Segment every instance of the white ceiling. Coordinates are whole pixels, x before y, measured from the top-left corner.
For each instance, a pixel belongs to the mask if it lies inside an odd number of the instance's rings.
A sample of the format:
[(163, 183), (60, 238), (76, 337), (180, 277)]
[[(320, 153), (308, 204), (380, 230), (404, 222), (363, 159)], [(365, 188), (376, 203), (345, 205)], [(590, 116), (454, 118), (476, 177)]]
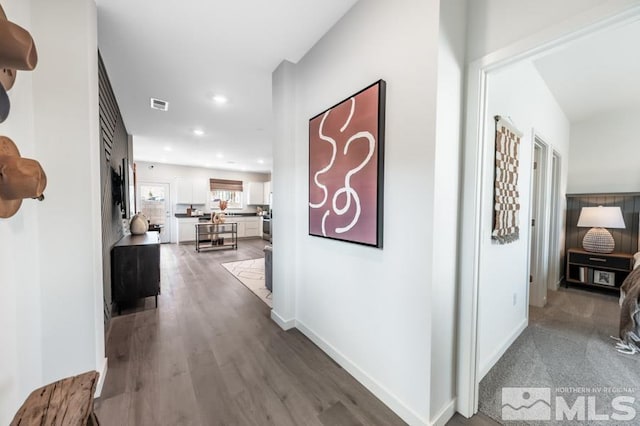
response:
[(620, 27), (602, 31), (583, 39), (578, 40), (565, 48), (554, 52), (534, 61), (535, 66), (571, 122), (583, 121), (603, 112), (640, 106), (640, 21)]
[[(128, 131), (134, 138), (134, 156), (136, 160), (239, 170), (269, 172), (272, 166), (271, 133), (271, 73), (284, 58), (295, 63), (336, 23), (357, 0), (226, 0), (184, 0), (180, 2), (164, 0), (97, 0), (100, 50)], [(165, 112), (149, 109), (150, 97), (169, 101), (169, 110)], [(219, 105), (212, 101), (213, 94), (221, 94), (228, 98), (228, 104)], [(193, 129), (204, 129), (204, 136), (193, 135)]]

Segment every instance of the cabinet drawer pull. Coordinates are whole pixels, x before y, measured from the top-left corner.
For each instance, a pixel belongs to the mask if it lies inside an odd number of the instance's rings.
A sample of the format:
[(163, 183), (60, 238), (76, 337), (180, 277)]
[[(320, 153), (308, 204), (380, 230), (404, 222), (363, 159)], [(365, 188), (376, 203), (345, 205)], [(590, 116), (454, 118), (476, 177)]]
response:
[(589, 260), (593, 261), (602, 262), (607, 262), (607, 260), (606, 259), (590, 257)]

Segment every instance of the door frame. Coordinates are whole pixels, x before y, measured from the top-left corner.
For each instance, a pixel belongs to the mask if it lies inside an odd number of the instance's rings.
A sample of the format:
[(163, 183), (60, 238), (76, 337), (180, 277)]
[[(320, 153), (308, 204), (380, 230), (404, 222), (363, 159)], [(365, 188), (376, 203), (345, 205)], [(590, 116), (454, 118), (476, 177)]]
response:
[(553, 291), (557, 291), (562, 278), (560, 257), (561, 259), (560, 229), (562, 224), (561, 213), (561, 201), (560, 197), (561, 193), (562, 169), (562, 155), (554, 149), (550, 155), (549, 179), (550, 181), (549, 204), (550, 212), (549, 216), (550, 220), (548, 263), (547, 289)]
[(484, 193), (482, 178), (487, 167), (485, 130), (488, 123), (487, 100), (487, 78), (490, 73), (525, 59), (531, 59), (563, 47), (572, 42), (604, 29), (627, 24), (640, 18), (640, 4), (630, 1), (624, 6), (607, 3), (554, 25), (539, 33), (497, 51), (469, 64), (467, 76), (466, 115), (466, 126), (463, 155), (462, 201), (460, 219), (460, 241), (468, 241), (459, 248), (458, 329), (458, 347), (456, 387), (457, 392), (457, 411), (468, 418), (478, 412), (479, 374), (477, 355), (478, 349), (478, 305), (482, 231), (481, 225), (486, 214), (492, 214), (481, 209)]
[[(528, 305), (542, 307), (546, 304), (547, 294), (547, 279), (541, 280), (546, 274), (548, 267), (549, 249), (548, 251), (550, 225), (548, 220), (550, 207), (548, 180), (548, 159), (551, 146), (542, 138), (535, 128), (532, 132), (532, 160), (536, 161), (535, 148), (540, 149), (539, 164), (537, 169), (538, 173), (538, 183), (537, 188), (534, 181), (535, 172), (533, 173), (530, 185), (530, 203), (529, 226), (534, 218), (538, 217), (538, 223), (535, 224), (534, 229), (529, 235), (529, 277), (533, 276), (533, 281), (530, 281)], [(534, 254), (533, 249), (534, 238), (536, 245)], [(534, 209), (534, 198), (536, 199), (535, 208), (537, 215)]]
[(168, 241), (163, 243), (170, 243), (173, 238), (174, 229), (173, 231), (174, 224), (172, 223), (173, 215), (173, 209), (171, 193), (172, 189), (172, 185), (168, 182), (147, 181), (143, 180), (138, 180), (136, 188), (136, 201), (139, 211), (141, 211), (141, 194), (140, 187), (143, 185), (147, 185), (151, 186), (156, 185), (167, 185), (167, 190), (165, 194), (165, 204), (169, 206), (168, 212), (168, 216), (166, 216), (165, 229), (165, 237), (168, 237)]

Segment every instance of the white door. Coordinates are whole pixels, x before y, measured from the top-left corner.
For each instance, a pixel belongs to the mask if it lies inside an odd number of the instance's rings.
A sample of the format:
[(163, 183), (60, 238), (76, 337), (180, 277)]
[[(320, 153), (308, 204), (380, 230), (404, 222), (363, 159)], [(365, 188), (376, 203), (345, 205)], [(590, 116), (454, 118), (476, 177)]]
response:
[(532, 179), (531, 206), (531, 216), (530, 261), (530, 273), (529, 304), (534, 306), (543, 307), (546, 305), (547, 292), (547, 281), (543, 266), (544, 258), (542, 255), (544, 252), (544, 236), (542, 233), (545, 227), (544, 215), (546, 202), (544, 194), (545, 185), (544, 180), (546, 164), (546, 147), (536, 139), (534, 149)]
[(140, 200), (138, 204), (140, 210), (149, 220), (151, 225), (159, 225), (161, 229), (160, 235), (162, 243), (169, 243), (171, 234), (171, 216), (170, 189), (169, 184), (163, 183), (140, 183), (138, 190)]

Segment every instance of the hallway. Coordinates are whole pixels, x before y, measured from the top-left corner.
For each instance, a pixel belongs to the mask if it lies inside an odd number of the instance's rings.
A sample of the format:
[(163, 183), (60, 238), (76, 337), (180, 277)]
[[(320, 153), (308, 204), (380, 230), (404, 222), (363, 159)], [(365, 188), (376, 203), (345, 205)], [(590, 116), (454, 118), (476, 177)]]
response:
[(114, 318), (107, 344), (109, 367), (101, 398), (96, 403), (96, 410), (102, 425), (399, 425), (405, 423), (297, 330), (285, 332), (269, 319), (270, 309), (220, 265), (225, 262), (263, 257), (263, 240), (246, 240), (240, 242), (238, 251), (196, 253), (192, 245), (162, 245), (162, 279), (158, 310), (153, 309), (152, 299), (147, 300), (146, 308)]

